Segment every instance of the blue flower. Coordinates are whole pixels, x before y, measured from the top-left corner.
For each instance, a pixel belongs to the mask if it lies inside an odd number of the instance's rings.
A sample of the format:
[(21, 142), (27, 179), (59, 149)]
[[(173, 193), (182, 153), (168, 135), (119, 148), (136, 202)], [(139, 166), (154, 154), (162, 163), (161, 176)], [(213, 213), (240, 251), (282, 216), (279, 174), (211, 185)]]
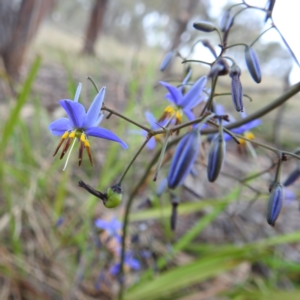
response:
[(115, 218), (113, 218), (109, 221), (108, 221), (101, 219), (96, 219), (95, 222), (95, 226), (100, 229), (107, 231), (108, 235), (111, 236), (119, 236), (118, 232), (122, 227), (122, 223)]
[(53, 135), (58, 136), (63, 136), (58, 146), (55, 151), (54, 156), (65, 141), (65, 144), (60, 157), (62, 159), (72, 143), (71, 149), (66, 162), (65, 169), (72, 149), (77, 139), (79, 142), (79, 166), (81, 166), (83, 150), (86, 149), (91, 163), (93, 165), (89, 141), (87, 137), (92, 136), (114, 141), (120, 143), (125, 150), (128, 146), (117, 136), (112, 132), (106, 129), (97, 127), (103, 118), (103, 114), (101, 110), (102, 105), (105, 93), (105, 87), (102, 88), (95, 98), (87, 112), (82, 104), (78, 103), (78, 100), (81, 89), (81, 84), (79, 84), (75, 96), (74, 101), (67, 99), (59, 101), (60, 105), (64, 108), (69, 118), (61, 118), (51, 123), (48, 128)]
[[(235, 128), (231, 129), (231, 132), (241, 135), (246, 135), (244, 136), (250, 139), (254, 139), (254, 134), (250, 130), (260, 125), (263, 122), (259, 119), (255, 119), (247, 123)], [(226, 114), (223, 106), (221, 105), (216, 105), (215, 107), (215, 111), (216, 115), (222, 115)], [(224, 127), (229, 124), (235, 122), (235, 120), (231, 115), (230, 118), (230, 122), (223, 121), (223, 123)], [(227, 141), (232, 139), (232, 137), (224, 132), (224, 140)], [(242, 119), (243, 118), (247, 117), (245, 112), (241, 112)], [(241, 140), (240, 141), (243, 145), (244, 141), (245, 140)]]
[[(127, 251), (125, 254), (124, 265), (125, 268), (129, 268), (133, 270), (140, 270), (141, 266), (140, 261), (135, 258), (134, 257), (132, 252), (131, 251)], [(117, 263), (113, 265), (112, 265), (110, 269), (110, 273), (114, 276), (118, 275), (120, 272), (121, 263)]]
[(204, 100), (206, 96), (203, 92), (203, 90), (207, 82), (207, 77), (205, 76), (202, 77), (195, 82), (190, 90), (185, 94), (183, 94), (183, 87), (187, 82), (190, 76), (190, 71), (184, 80), (181, 87), (173, 86), (166, 82), (160, 82), (160, 84), (164, 86), (169, 92), (166, 96), (166, 99), (170, 101), (173, 104), (166, 108), (163, 115), (160, 120), (167, 118), (176, 118), (176, 124), (181, 123), (182, 119), (182, 112), (186, 115), (189, 120), (194, 120), (195, 118), (194, 113), (193, 115), (192, 109), (202, 101)]

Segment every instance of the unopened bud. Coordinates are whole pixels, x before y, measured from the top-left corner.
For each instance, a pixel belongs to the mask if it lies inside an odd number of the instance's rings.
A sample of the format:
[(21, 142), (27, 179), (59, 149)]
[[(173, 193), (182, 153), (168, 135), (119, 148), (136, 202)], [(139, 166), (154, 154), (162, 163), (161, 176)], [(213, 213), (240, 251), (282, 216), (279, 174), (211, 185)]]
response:
[(208, 76), (209, 77), (214, 77), (218, 76), (227, 75), (229, 72), (229, 66), (226, 60), (221, 58), (222, 59), (218, 59), (213, 65)]
[(278, 217), (282, 206), (283, 200), (283, 189), (281, 184), (277, 182), (277, 183), (274, 184), (268, 203), (267, 216), (267, 222), (272, 226), (274, 226), (276, 221)]
[(231, 84), (231, 90), (233, 102), (235, 108), (238, 112), (243, 111), (243, 91), (240, 79), (241, 71), (241, 69), (235, 64), (234, 63), (230, 69), (230, 71), (229, 75), (232, 79)]
[(168, 179), (168, 187), (174, 189), (182, 184), (185, 179), (190, 172), (193, 165), (198, 155), (200, 144), (200, 136), (199, 129), (196, 128), (186, 134), (180, 141), (177, 146), (171, 165), (167, 179)]
[(216, 27), (211, 23), (203, 21), (199, 22), (197, 22), (193, 24), (193, 27), (198, 30), (200, 31), (207, 32), (211, 32), (216, 30)]
[(213, 141), (210, 150), (208, 158), (208, 164), (207, 171), (208, 179), (210, 182), (214, 182), (217, 178), (219, 174), (222, 167), (223, 162), (225, 154), (225, 142), (222, 134), (218, 134), (218, 135)]
[(294, 183), (300, 176), (300, 170), (298, 169), (295, 170), (291, 173), (290, 174), (287, 178), (283, 184), (284, 186), (288, 186)]
[(257, 55), (253, 48), (252, 48), (248, 46), (245, 49), (245, 58), (248, 70), (251, 76), (256, 83), (260, 83), (261, 81), (261, 73), (259, 60)]
[(233, 24), (233, 20), (234, 20), (230, 9), (227, 9), (222, 16), (220, 24), (220, 28), (222, 32), (226, 32), (227, 31), (231, 28)]
[(167, 52), (160, 66), (160, 71), (162, 72), (164, 71), (172, 64), (173, 60), (173, 59), (175, 55), (174, 51), (170, 51), (168, 52)]

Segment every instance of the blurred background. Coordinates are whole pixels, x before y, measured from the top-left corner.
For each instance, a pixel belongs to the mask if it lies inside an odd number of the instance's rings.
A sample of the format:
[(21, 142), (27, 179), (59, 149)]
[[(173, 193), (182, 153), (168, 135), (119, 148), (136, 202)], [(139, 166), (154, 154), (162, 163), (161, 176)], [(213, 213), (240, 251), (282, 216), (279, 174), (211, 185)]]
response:
[[(86, 77), (91, 76), (99, 87), (107, 86), (105, 101), (108, 106), (149, 127), (143, 112), (150, 110), (158, 119), (167, 105), (164, 88), (157, 83), (162, 80), (179, 85), (187, 68), (177, 56), (171, 66), (164, 74), (158, 70), (165, 54), (171, 50), (178, 51), (182, 56), (212, 62), (214, 57), (200, 42), (191, 50), (196, 41), (207, 39), (219, 51), (217, 34), (196, 31), (192, 26), (195, 21), (206, 20), (219, 26), (222, 11), (239, 1), (197, 0), (134, 1), (130, 0), (82, 0), (66, 1), (44, 0), (0, 0), (0, 7), (0, 159), (0, 299), (113, 299), (117, 297), (120, 280), (111, 268), (120, 262), (118, 238), (122, 227), (109, 224), (105, 227), (96, 227), (96, 220), (123, 222), (124, 204), (119, 209), (107, 210), (97, 199), (76, 186), (80, 178), (102, 192), (116, 182), (125, 167), (143, 141), (143, 136), (134, 134), (135, 127), (120, 120), (114, 116), (102, 122), (102, 126), (118, 134), (129, 146), (128, 151), (122, 151), (119, 145), (102, 140), (91, 140), (95, 166), (91, 167), (86, 156), (81, 167), (77, 166), (77, 148), (73, 154), (67, 170), (62, 172), (64, 161), (52, 156), (60, 138), (51, 135), (47, 127), (53, 121), (66, 115), (57, 102), (62, 99), (73, 99), (78, 83), (83, 84), (80, 102), (87, 108), (97, 93)], [(274, 176), (274, 155), (258, 147), (251, 151), (238, 149), (234, 142), (228, 143), (224, 174), (213, 184), (206, 181), (206, 168), (203, 164), (209, 148), (204, 139), (202, 155), (197, 166), (196, 177), (190, 176), (181, 190), (176, 195), (180, 200), (176, 232), (171, 232), (170, 225), (171, 207), (169, 193), (157, 197), (157, 187), (167, 173), (171, 155), (162, 168), (158, 184), (152, 182), (153, 168), (149, 172), (135, 196), (126, 246), (129, 251), (126, 270), (127, 288), (123, 299), (299, 299), (300, 276), (299, 181), (287, 190), (284, 206), (275, 228), (270, 228), (265, 219), (269, 185)], [(271, 30), (253, 46), (260, 59), (263, 77), (261, 85), (254, 84), (246, 69), (243, 49), (236, 47), (228, 51), (242, 69), (242, 81), (244, 92), (252, 97), (252, 102), (245, 102), (246, 112), (250, 114), (278, 97), (293, 83), (299, 80), (299, 68), (275, 30)], [(299, 146), (299, 95), (261, 119), (263, 124), (253, 131), (258, 140), (291, 152)], [(236, 18), (228, 43), (251, 43), (270, 23), (264, 24), (265, 13), (249, 9)], [(274, 19), (294, 51), (298, 55), (295, 13), (299, 11), (295, 1), (278, 1), (275, 6)], [(145, 150), (135, 163), (124, 182), (124, 202), (126, 202), (139, 179), (143, 177), (147, 166), (159, 151), (159, 146), (155, 151)], [(208, 73), (208, 67), (195, 63), (193, 67), (193, 80)], [(233, 111), (230, 97), (221, 97), (220, 102), (232, 116), (238, 119), (240, 115)], [(230, 78), (226, 76), (218, 81), (218, 92), (230, 92)], [(296, 167), (293, 159), (284, 164), (283, 179)], [(266, 7), (268, 1), (247, 1), (251, 4)]]

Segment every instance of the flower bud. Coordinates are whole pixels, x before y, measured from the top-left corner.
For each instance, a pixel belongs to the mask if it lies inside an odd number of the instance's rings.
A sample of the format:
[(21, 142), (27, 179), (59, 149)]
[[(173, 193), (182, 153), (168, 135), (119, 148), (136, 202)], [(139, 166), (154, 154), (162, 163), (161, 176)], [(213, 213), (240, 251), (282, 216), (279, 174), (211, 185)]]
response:
[(214, 182), (217, 178), (220, 172), (223, 162), (225, 154), (225, 142), (222, 134), (218, 134), (218, 136), (213, 140), (209, 153), (208, 160), (208, 164), (207, 171), (208, 179), (210, 182)]
[(203, 21), (200, 22), (195, 23), (194, 22), (193, 27), (196, 29), (200, 31), (207, 32), (211, 32), (216, 30), (216, 27), (211, 23)]
[(231, 10), (229, 9), (227, 10), (226, 10), (222, 16), (220, 24), (220, 28), (222, 32), (226, 32), (227, 31), (232, 27), (233, 23), (233, 17), (231, 13)]
[(171, 51), (167, 52), (160, 66), (160, 71), (163, 72), (172, 64), (173, 60), (173, 59), (175, 55), (174, 51)]
[(213, 65), (208, 76), (209, 77), (214, 77), (218, 76), (227, 75), (229, 72), (229, 66), (226, 60), (221, 58), (222, 59), (218, 59)]
[(283, 186), (288, 186), (292, 184), (299, 178), (300, 174), (300, 170), (298, 170), (298, 168), (292, 172), (288, 177), (283, 184)]
[(278, 217), (282, 206), (283, 200), (283, 189), (281, 184), (277, 182), (277, 183), (274, 184), (268, 203), (267, 216), (267, 222), (272, 226), (274, 226), (276, 221)]
[(206, 40), (202, 40), (202, 43), (204, 47), (208, 48), (214, 57), (217, 58), (217, 56), (216, 52), (214, 48), (210, 42), (211, 41), (204, 39)]
[(117, 206), (121, 203), (122, 199), (122, 190), (121, 186), (117, 184), (112, 186), (107, 189), (106, 199), (103, 201), (104, 205), (108, 208), (113, 208)]
[(231, 90), (233, 102), (235, 108), (238, 112), (243, 111), (243, 91), (242, 86), (240, 80), (241, 71), (239, 67), (235, 64), (234, 63), (230, 69), (230, 71), (229, 75), (232, 79), (231, 84)]
[(168, 179), (168, 187), (174, 189), (182, 184), (185, 179), (190, 172), (193, 165), (198, 155), (200, 144), (200, 136), (199, 129), (195, 128), (186, 134), (180, 141), (177, 146), (171, 165), (167, 179)]
[(245, 58), (248, 70), (251, 76), (256, 83), (260, 83), (261, 81), (261, 73), (259, 60), (257, 55), (253, 48), (252, 48), (248, 46), (245, 49)]

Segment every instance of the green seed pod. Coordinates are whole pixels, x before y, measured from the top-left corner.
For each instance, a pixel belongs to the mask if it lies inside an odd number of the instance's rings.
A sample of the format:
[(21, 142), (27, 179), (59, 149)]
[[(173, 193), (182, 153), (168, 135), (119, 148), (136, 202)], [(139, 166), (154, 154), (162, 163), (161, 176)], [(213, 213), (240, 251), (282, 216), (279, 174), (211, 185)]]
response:
[(200, 31), (207, 32), (211, 32), (216, 30), (216, 27), (212, 24), (208, 22), (202, 21), (200, 22), (195, 23), (194, 22), (193, 27), (196, 29)]
[(120, 185), (113, 185), (107, 189), (106, 199), (103, 202), (106, 208), (113, 208), (118, 206), (121, 203), (122, 199), (122, 189)]

